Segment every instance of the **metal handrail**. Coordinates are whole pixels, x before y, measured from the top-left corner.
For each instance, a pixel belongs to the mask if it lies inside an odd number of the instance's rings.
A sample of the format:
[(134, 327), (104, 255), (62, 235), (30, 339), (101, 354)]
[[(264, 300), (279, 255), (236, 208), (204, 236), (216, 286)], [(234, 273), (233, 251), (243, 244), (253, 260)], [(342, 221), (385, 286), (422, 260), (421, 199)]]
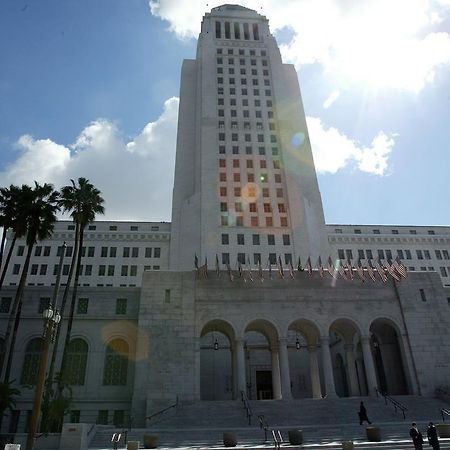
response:
[(176, 402), (173, 404), (165, 408), (150, 415), (145, 417), (146, 420), (150, 420), (157, 416), (161, 415), (170, 410), (171, 409), (176, 408), (179, 404), (179, 398), (177, 394), (176, 398)]
[(445, 408), (441, 408), (441, 413), (443, 422), (445, 422), (445, 415), (448, 415), (450, 418), (450, 410), (449, 410)]
[(274, 443), (275, 449), (280, 449), (283, 442), (283, 439), (280, 430), (271, 430)]
[(258, 415), (259, 425), (260, 423), (260, 428), (264, 430), (264, 442), (267, 442), (268, 440), (267, 433), (270, 429), (268, 422), (265, 417), (264, 415)]
[(246, 410), (246, 414), (248, 421), (248, 425), (251, 425), (251, 418), (253, 414), (251, 408), (250, 404), (248, 400), (247, 396), (244, 391), (241, 391), (241, 400), (243, 403), (244, 407)]
[(388, 403), (388, 400), (394, 407), (396, 413), (398, 408), (401, 412), (402, 412), (404, 420), (406, 419), (405, 411), (409, 410), (408, 409), (408, 408), (396, 400), (385, 393), (376, 388), (375, 389), (377, 395), (377, 397), (379, 393), (384, 398), (386, 406)]

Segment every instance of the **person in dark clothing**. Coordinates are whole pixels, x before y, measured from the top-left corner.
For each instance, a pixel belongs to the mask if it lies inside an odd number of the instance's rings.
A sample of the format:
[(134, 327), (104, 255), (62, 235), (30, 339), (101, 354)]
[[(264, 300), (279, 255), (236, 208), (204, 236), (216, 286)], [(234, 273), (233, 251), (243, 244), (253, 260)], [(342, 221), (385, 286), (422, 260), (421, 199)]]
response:
[(360, 423), (361, 426), (365, 420), (369, 424), (371, 424), (370, 420), (369, 420), (367, 415), (367, 411), (365, 407), (363, 402), (361, 400), (360, 407), (359, 412), (358, 412)]
[(438, 434), (436, 428), (433, 423), (434, 422), (430, 422), (427, 428), (427, 435), (428, 441), (433, 450), (440, 450), (440, 447), (438, 438)]
[(423, 448), (423, 438), (421, 433), (417, 427), (417, 423), (413, 422), (409, 432), (410, 437), (412, 438), (415, 450), (422, 450)]

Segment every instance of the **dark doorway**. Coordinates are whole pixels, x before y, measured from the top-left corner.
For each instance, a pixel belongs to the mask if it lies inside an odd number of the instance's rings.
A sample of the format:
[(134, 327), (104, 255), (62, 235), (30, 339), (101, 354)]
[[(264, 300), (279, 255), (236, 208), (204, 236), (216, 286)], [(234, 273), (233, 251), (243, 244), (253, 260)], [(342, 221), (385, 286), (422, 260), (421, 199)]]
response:
[(375, 364), (378, 376), (379, 385), (381, 392), (386, 393), (386, 394), (391, 392), (388, 392), (386, 377), (382, 357), (379, 342), (374, 337), (373, 342), (373, 352)]
[(273, 399), (272, 375), (272, 372), (269, 370), (265, 370), (263, 371), (256, 371), (256, 383), (257, 399), (260, 400)]

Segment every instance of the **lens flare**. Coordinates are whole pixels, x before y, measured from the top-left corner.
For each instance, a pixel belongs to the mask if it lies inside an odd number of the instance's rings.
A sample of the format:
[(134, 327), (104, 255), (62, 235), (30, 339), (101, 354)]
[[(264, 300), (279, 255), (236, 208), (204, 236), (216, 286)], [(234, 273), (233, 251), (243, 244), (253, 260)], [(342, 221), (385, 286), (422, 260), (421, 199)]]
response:
[(291, 143), (294, 147), (300, 147), (303, 143), (305, 139), (305, 137), (304, 133), (300, 132), (296, 132), (292, 138)]

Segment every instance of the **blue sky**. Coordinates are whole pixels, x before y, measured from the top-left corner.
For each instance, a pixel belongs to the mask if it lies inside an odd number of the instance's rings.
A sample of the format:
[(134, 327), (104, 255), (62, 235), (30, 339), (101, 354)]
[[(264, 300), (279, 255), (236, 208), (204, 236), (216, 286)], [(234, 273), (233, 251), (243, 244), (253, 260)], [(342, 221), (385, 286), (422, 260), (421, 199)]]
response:
[[(79, 176), (86, 176), (105, 193), (107, 219), (169, 220), (174, 158), (180, 70), (183, 58), (195, 58), (196, 39), (202, 14), (220, 2), (173, 0), (148, 1), (142, 0), (1, 0), (0, 5), (0, 185), (48, 181), (58, 187)], [(450, 0), (388, 0), (354, 2), (323, 0), (248, 0), (241, 3), (266, 15), (281, 47), (283, 59), (296, 65), (316, 163), (327, 223), (354, 223), (450, 225), (449, 145), (450, 137)]]

